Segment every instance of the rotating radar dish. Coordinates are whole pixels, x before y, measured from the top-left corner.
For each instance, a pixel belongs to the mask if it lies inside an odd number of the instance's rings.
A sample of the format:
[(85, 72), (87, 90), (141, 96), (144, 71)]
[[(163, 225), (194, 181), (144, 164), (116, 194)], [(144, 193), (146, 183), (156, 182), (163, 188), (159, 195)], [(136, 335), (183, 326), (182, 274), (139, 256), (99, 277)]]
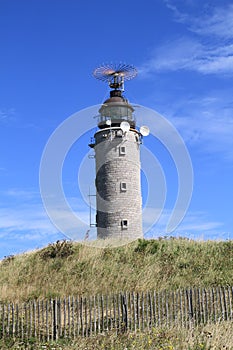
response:
[(111, 88), (115, 89), (119, 89), (123, 90), (124, 86), (124, 81), (133, 79), (137, 75), (137, 71), (135, 67), (131, 65), (121, 63), (119, 64), (105, 64), (95, 69), (93, 73), (94, 77), (100, 80), (108, 83)]

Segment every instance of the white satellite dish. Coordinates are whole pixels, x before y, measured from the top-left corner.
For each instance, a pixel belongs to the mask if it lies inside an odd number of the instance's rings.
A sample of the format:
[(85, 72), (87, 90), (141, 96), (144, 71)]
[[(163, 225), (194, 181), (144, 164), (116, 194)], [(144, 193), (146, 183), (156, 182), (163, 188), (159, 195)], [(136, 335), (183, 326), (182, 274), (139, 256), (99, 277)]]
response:
[(111, 119), (107, 119), (106, 121), (106, 125), (110, 126), (111, 124)]
[(122, 129), (123, 133), (125, 133), (129, 131), (130, 129), (130, 125), (127, 121), (123, 121), (122, 123), (121, 121), (120, 128)]
[(142, 136), (148, 136), (150, 132), (150, 130), (148, 126), (141, 126), (140, 128), (140, 132)]

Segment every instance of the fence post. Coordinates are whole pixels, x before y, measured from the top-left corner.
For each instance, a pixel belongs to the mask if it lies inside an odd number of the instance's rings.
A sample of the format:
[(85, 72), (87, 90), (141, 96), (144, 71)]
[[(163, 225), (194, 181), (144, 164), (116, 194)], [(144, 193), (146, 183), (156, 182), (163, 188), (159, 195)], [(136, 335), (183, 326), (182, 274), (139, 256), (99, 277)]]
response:
[(136, 300), (134, 292), (132, 292), (133, 309), (133, 317), (134, 329), (133, 329), (136, 333), (137, 326), (137, 322), (136, 307), (136, 303), (135, 305)]
[(128, 324), (128, 312), (127, 307), (126, 298), (124, 294), (121, 294), (121, 302), (122, 318), (121, 327), (121, 331), (124, 332), (127, 330)]
[(146, 327), (149, 332), (149, 319), (148, 321), (149, 317), (149, 305), (148, 296), (148, 292), (146, 292)]
[(174, 291), (172, 291), (171, 300), (172, 300), (171, 315), (171, 323), (172, 325), (175, 321), (175, 296)]
[(68, 315), (67, 314), (68, 326), (68, 335), (70, 338), (71, 334), (71, 314), (70, 310), (71, 312), (70, 307), (70, 296), (68, 296), (67, 305), (67, 307), (68, 311), (67, 309)]
[(153, 320), (152, 322), (153, 318), (153, 314), (152, 299), (151, 292), (149, 292), (149, 302), (150, 314), (150, 318), (149, 327), (151, 330), (153, 322)]
[(232, 319), (233, 312), (233, 303), (230, 291), (232, 290), (230, 289), (232, 288), (228, 287), (228, 300), (230, 309), (230, 313), (229, 318), (231, 321), (233, 318)]
[(19, 337), (19, 311), (18, 304), (16, 304), (16, 314), (15, 312), (16, 317), (16, 321), (15, 326), (16, 336)]
[(90, 296), (89, 299), (89, 333), (91, 337), (92, 334), (92, 296)]
[(218, 288), (216, 287), (214, 288), (215, 300), (215, 310), (216, 320), (214, 321), (218, 322), (220, 321), (219, 316), (220, 301), (219, 300)]
[(141, 312), (142, 320), (141, 318), (142, 330), (144, 331), (145, 324), (144, 323), (144, 294), (142, 291), (141, 296)]
[(227, 320), (229, 319), (228, 316), (227, 304), (226, 297), (226, 292), (225, 287), (222, 287), (223, 299), (224, 308), (225, 320), (229, 321)]
[(110, 309), (109, 307), (110, 311), (110, 329), (112, 332), (113, 326), (113, 296), (111, 293), (110, 298)]
[(221, 287), (218, 287), (219, 295), (220, 303), (222, 318), (223, 321), (224, 319), (224, 307), (222, 298)]
[(168, 291), (166, 291), (164, 292), (165, 296), (165, 302), (166, 318), (166, 326), (169, 326), (170, 322), (168, 321), (170, 321), (169, 310), (169, 305), (168, 298), (169, 296)]
[(75, 302), (76, 318), (77, 325), (76, 329), (77, 329), (76, 333), (79, 338), (80, 332), (80, 322), (79, 307), (79, 299), (80, 298), (76, 297)]
[(39, 342), (41, 337), (40, 330), (40, 311), (41, 313), (40, 308), (40, 300), (38, 300), (37, 305), (37, 331)]
[(8, 337), (28, 339), (32, 336), (44, 341), (57, 340), (62, 337), (90, 336), (110, 330), (121, 332), (151, 329), (153, 325), (158, 326), (166, 325), (171, 326), (180, 324), (190, 328), (201, 323), (213, 322), (217, 323), (220, 320), (231, 321), (233, 317), (232, 300), (233, 302), (233, 291), (232, 287), (217, 287), (208, 289), (202, 288), (198, 288), (180, 289), (175, 292), (164, 291), (151, 293), (147, 291), (143, 293), (123, 292), (116, 294), (86, 297), (81, 297), (80, 300), (69, 297), (61, 300), (56, 298), (42, 301), (35, 300), (20, 304), (8, 303), (9, 304), (0, 303), (0, 338)]
[(141, 323), (140, 316), (140, 295), (141, 294), (137, 293), (137, 301), (136, 299), (137, 303), (137, 322), (138, 330), (140, 330)]
[(94, 335), (96, 335), (96, 298), (94, 294), (93, 298), (93, 302), (94, 316), (94, 321), (93, 319), (94, 325), (94, 329), (93, 332), (94, 330)]
[(56, 297), (53, 301), (53, 340), (57, 340), (58, 338), (57, 329), (58, 331), (58, 324), (57, 320), (58, 322), (57, 311), (57, 299)]
[(81, 297), (80, 300), (80, 320), (81, 334), (83, 338), (84, 336), (84, 330), (83, 315), (83, 297)]
[(116, 303), (117, 297), (115, 293), (113, 296), (113, 308), (114, 308), (113, 313), (114, 323), (114, 327), (117, 334), (117, 316)]
[(188, 301), (188, 307), (189, 313), (188, 311), (189, 317), (189, 327), (191, 328), (193, 321), (194, 314), (193, 313), (193, 304), (192, 289), (188, 289), (190, 290), (186, 290), (187, 297)]
[(157, 308), (157, 300), (156, 293), (154, 290), (153, 297), (154, 311), (154, 326), (157, 326), (158, 324), (158, 322), (157, 318), (158, 319), (156, 310)]
[(105, 295), (106, 305), (106, 330), (108, 331), (109, 330), (108, 325), (108, 295)]
[(100, 316), (100, 297), (98, 294), (97, 298), (97, 302), (98, 312), (98, 333), (102, 332), (101, 331)]
[(103, 334), (104, 330), (104, 299), (102, 294), (101, 296), (101, 310), (102, 324), (102, 330), (101, 330)]
[(34, 299), (33, 301), (33, 316), (34, 330), (34, 334), (33, 334), (36, 339), (37, 336), (36, 321), (36, 303)]

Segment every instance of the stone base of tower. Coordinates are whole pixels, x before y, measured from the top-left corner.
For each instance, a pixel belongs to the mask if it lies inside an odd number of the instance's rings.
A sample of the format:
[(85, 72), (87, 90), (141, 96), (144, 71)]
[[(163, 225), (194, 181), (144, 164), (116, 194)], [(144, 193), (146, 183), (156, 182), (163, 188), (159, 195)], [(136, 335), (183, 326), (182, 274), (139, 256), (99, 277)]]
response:
[[(140, 239), (138, 238), (143, 238), (143, 234), (142, 233), (138, 233), (132, 232), (134, 233), (125, 232), (119, 233), (119, 231), (117, 230), (115, 231), (111, 229), (113, 228), (105, 229), (98, 229), (97, 235), (97, 239), (107, 239), (112, 240), (110, 239), (119, 240), (131, 240), (129, 241)], [(106, 230), (108, 231), (106, 234)]]
[[(134, 240), (139, 238), (143, 238), (142, 223), (142, 219), (140, 215), (132, 219), (131, 215), (126, 215), (127, 209), (124, 215), (120, 212), (112, 214), (108, 213), (101, 213), (103, 212), (98, 213), (99, 218), (98, 223), (99, 221), (99, 226), (97, 226), (97, 239), (121, 239)], [(109, 227), (107, 224), (109, 216), (110, 218)], [(114, 215), (114, 223), (112, 217)], [(131, 219), (125, 219), (128, 218), (130, 217)]]

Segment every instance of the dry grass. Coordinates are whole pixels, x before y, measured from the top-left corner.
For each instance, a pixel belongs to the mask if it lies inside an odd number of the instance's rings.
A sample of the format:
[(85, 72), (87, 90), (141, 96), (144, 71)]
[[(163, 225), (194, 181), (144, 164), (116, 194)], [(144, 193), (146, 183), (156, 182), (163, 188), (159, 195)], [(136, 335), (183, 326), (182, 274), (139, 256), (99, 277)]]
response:
[(26, 343), (19, 343), (13, 340), (9, 340), (8, 343), (0, 340), (0, 345), (2, 350), (9, 349), (48, 350), (77, 350), (75, 349), (84, 350), (168, 350), (233, 350), (233, 341), (232, 337), (233, 331), (233, 324), (225, 322), (217, 325), (209, 325), (189, 330), (181, 328), (175, 328), (167, 329), (163, 328), (154, 329), (150, 332), (144, 333), (140, 332), (136, 333), (129, 333), (118, 336), (113, 333), (108, 334), (107, 336), (99, 335), (95, 337), (86, 338), (80, 338), (75, 341), (60, 341), (56, 343), (45, 343), (41, 344), (35, 343), (32, 339)]
[(149, 290), (174, 290), (181, 287), (204, 287), (233, 285), (233, 241), (218, 242), (214, 241), (197, 242), (185, 239), (164, 239), (154, 240), (140, 240), (124, 246), (112, 249), (107, 247), (103, 249), (85, 246), (77, 243), (56, 243), (45, 248), (31, 253), (5, 258), (0, 264), (0, 290), (1, 300), (16, 302), (36, 298), (72, 295), (106, 293), (128, 290), (140, 291)]
[[(113, 249), (106, 247), (102, 249), (69, 242), (58, 242), (43, 249), (26, 254), (5, 258), (0, 264), (0, 290), (1, 300), (17, 302), (38, 298), (71, 295), (107, 293), (125, 290), (139, 291), (152, 290), (174, 290), (178, 288), (194, 287), (233, 286), (233, 241), (220, 242), (212, 241), (198, 242), (185, 239), (168, 239), (164, 238), (156, 240), (139, 240), (130, 244)], [(61, 340), (56, 343), (37, 344), (35, 339), (30, 339), (26, 342), (18, 342), (14, 339), (0, 340), (0, 349), (61, 350), (86, 350), (90, 349), (129, 350), (147, 350), (151, 349), (166, 350), (233, 350), (233, 322), (225, 322), (215, 325), (208, 325), (189, 330), (182, 328), (173, 328), (167, 329), (155, 328), (150, 332), (126, 333), (118, 336), (114, 333), (87, 338), (80, 338), (75, 341)]]

